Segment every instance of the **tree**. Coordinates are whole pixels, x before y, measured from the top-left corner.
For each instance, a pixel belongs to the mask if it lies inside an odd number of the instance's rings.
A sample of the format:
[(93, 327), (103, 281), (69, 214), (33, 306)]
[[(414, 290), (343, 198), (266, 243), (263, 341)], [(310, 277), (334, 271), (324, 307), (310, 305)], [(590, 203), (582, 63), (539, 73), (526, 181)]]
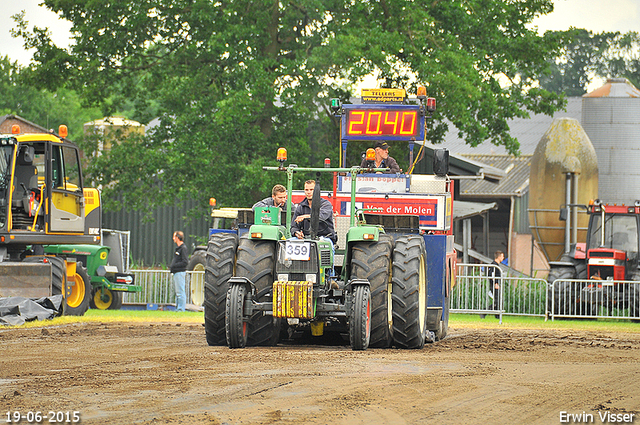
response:
[(633, 32), (622, 34), (618, 32), (609, 32), (595, 33), (582, 29), (573, 28), (566, 31), (549, 32), (547, 36), (556, 37), (560, 40), (562, 47), (559, 55), (549, 60), (550, 69), (548, 74), (544, 75), (540, 78), (540, 84), (544, 89), (569, 96), (581, 96), (587, 92), (587, 87), (593, 79), (603, 78), (624, 77), (628, 79), (637, 87), (640, 82), (640, 34)]
[(212, 194), (225, 204), (246, 205), (268, 193), (273, 183), (282, 181), (283, 176), (262, 172), (262, 166), (272, 164), (277, 145), (287, 147), (291, 161), (304, 166), (320, 157), (338, 158), (337, 122), (327, 105), (332, 96), (347, 101), (361, 77), (377, 71), (382, 85), (404, 88), (412, 94), (418, 84), (427, 84), (429, 95), (438, 98), (439, 109), (430, 124), (429, 139), (438, 142), (446, 131), (448, 118), (472, 146), (488, 140), (517, 154), (518, 142), (509, 135), (508, 119), (534, 113), (552, 113), (564, 104), (561, 96), (535, 87), (537, 78), (547, 66), (545, 58), (554, 54), (559, 42), (552, 37), (541, 37), (525, 26), (537, 16), (552, 11), (552, 0), (470, 0), (466, 1), (388, 0), (379, 1), (303, 0), (292, 1), (122, 0), (108, 4), (87, 0), (44, 0), (46, 6), (71, 22), (76, 43), (66, 52), (52, 43), (46, 29), (28, 30), (27, 22), (19, 18), (16, 33), (37, 50), (30, 71), (31, 81), (49, 87), (64, 83), (82, 91), (84, 98), (108, 111), (118, 109), (122, 98), (143, 106), (156, 101), (160, 123), (141, 140), (122, 140), (92, 162), (91, 172), (96, 181), (117, 191), (127, 187), (132, 193), (124, 192), (129, 204), (145, 205), (189, 197), (201, 198), (203, 206)]
[(69, 136), (72, 140), (81, 137), (84, 123), (94, 118), (100, 112), (96, 109), (83, 108), (76, 92), (65, 88), (60, 88), (52, 92), (45, 89), (38, 89), (24, 82), (21, 73), (21, 69), (17, 62), (13, 62), (6, 56), (0, 58), (0, 90), (2, 94), (0, 101), (0, 115), (14, 114), (44, 127), (56, 131), (61, 124), (67, 125), (69, 129)]

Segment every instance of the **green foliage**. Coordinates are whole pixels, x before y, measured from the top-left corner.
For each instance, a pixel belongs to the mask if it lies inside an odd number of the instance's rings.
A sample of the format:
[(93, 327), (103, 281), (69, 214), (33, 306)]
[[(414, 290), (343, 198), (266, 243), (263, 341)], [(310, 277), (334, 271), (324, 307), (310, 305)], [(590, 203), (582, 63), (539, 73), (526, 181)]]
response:
[(544, 37), (552, 37), (558, 40), (562, 45), (559, 56), (549, 59), (549, 70), (540, 79), (540, 84), (544, 89), (557, 93), (563, 93), (569, 96), (580, 96), (586, 93), (587, 85), (596, 78), (612, 78), (625, 77), (638, 88), (640, 84), (640, 34), (636, 32), (631, 32), (624, 34), (613, 32), (594, 33), (583, 29), (572, 29), (565, 31), (548, 32)]
[[(283, 183), (284, 176), (261, 171), (263, 166), (272, 165), (277, 146), (287, 147), (290, 161), (303, 166), (320, 166), (325, 156), (338, 165), (338, 122), (327, 107), (331, 96), (347, 102), (358, 79), (377, 71), (382, 86), (405, 88), (412, 94), (418, 84), (427, 84), (429, 95), (438, 98), (439, 110), (429, 124), (429, 140), (439, 142), (451, 121), (471, 146), (488, 141), (516, 153), (519, 145), (509, 134), (508, 119), (527, 115), (527, 111), (551, 113), (563, 105), (560, 95), (533, 88), (558, 45), (554, 37), (540, 37), (526, 26), (537, 16), (552, 11), (552, 0), (473, 0), (458, 2), (389, 0), (381, 2), (326, 0), (277, 1), (121, 0), (108, 4), (91, 0), (45, 0), (44, 5), (72, 23), (75, 44), (66, 52), (53, 45), (47, 31), (35, 27), (31, 33), (18, 17), (18, 35), (38, 51), (27, 73), (30, 82), (49, 89), (63, 85), (78, 91), (89, 104), (100, 106), (105, 116), (124, 109), (143, 122), (158, 117), (145, 136), (113, 140), (111, 151), (96, 154), (88, 176), (106, 187), (105, 199), (120, 192), (125, 203), (139, 209), (180, 199), (198, 199), (203, 206), (212, 195), (223, 205), (244, 206), (266, 196), (275, 182)], [(100, 144), (88, 140), (83, 148), (91, 155)], [(406, 158), (399, 152), (394, 154), (406, 170)], [(359, 162), (359, 151), (353, 161)]]
[(25, 83), (22, 71), (18, 64), (5, 56), (0, 58), (0, 90), (3, 94), (0, 100), (0, 115), (14, 114), (48, 129), (57, 129), (61, 123), (68, 126), (70, 139), (75, 140), (81, 137), (84, 123), (94, 118), (99, 113), (99, 109), (83, 108), (76, 92), (65, 88), (60, 88), (52, 92), (46, 89), (38, 89)]

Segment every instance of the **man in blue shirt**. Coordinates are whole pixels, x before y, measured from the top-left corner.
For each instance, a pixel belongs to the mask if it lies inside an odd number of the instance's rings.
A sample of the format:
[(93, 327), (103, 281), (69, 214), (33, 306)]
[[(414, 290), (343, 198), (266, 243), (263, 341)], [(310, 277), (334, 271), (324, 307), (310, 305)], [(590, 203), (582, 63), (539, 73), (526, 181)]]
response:
[[(303, 240), (305, 236), (310, 234), (310, 224), (312, 200), (314, 189), (316, 184), (314, 180), (307, 180), (304, 186), (305, 198), (296, 208), (293, 215), (291, 229), (291, 235)], [(334, 229), (333, 214), (333, 208), (330, 202), (326, 199), (320, 198), (319, 226), (318, 231), (318, 236), (322, 236), (332, 241), (334, 245), (337, 241), (337, 235)]]
[(188, 254), (186, 246), (184, 243), (184, 235), (182, 231), (175, 231), (173, 235), (173, 241), (177, 246), (175, 250), (173, 258), (169, 268), (173, 276), (176, 295), (176, 311), (186, 311), (186, 272), (188, 264)]

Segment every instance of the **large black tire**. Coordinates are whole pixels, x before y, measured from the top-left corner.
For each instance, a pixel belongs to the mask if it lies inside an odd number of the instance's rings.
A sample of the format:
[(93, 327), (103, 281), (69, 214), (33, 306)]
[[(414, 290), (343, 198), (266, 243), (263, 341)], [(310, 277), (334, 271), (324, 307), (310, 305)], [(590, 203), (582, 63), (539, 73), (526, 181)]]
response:
[(204, 280), (205, 284), (204, 293), (204, 308), (205, 330), (207, 343), (212, 346), (227, 345), (225, 330), (225, 305), (229, 287), (228, 282), (229, 278), (233, 276), (235, 265), (236, 252), (238, 244), (237, 235), (229, 233), (216, 233), (210, 236), (206, 254), (206, 267)]
[(630, 284), (628, 290), (628, 298), (627, 305), (629, 312), (629, 316), (633, 318), (640, 318), (640, 284)]
[(418, 349), (424, 347), (426, 332), (427, 290), (427, 274), (426, 251), (423, 238), (417, 235), (399, 237), (396, 241), (393, 257), (392, 289), (393, 313), (393, 333), (395, 344), (400, 348)]
[[(275, 269), (276, 253), (276, 243), (272, 241), (253, 240), (243, 236), (240, 240), (237, 252), (236, 271), (236, 277), (246, 277), (255, 285), (257, 302), (271, 301), (272, 295)], [(273, 316), (264, 314), (259, 310), (251, 316), (249, 323), (248, 345), (253, 346), (257, 345), (270, 346), (277, 344), (279, 336), (281, 323), (279, 319), (274, 320)]]
[(108, 309), (113, 310), (119, 310), (122, 306), (123, 300), (123, 296), (121, 291), (112, 291), (106, 288), (102, 290), (98, 288), (93, 290), (92, 295), (90, 302), (90, 308), (95, 309), (99, 309), (104, 310)]
[(92, 297), (92, 288), (90, 278), (86, 270), (80, 261), (76, 265), (76, 272), (73, 284), (73, 286), (68, 287), (66, 292), (63, 315), (69, 315), (80, 316), (84, 315), (89, 308), (90, 301)]
[(107, 308), (110, 310), (118, 310), (122, 308), (123, 302), (123, 292), (121, 291), (112, 291), (112, 302), (110, 306)]
[(243, 284), (235, 284), (230, 287), (226, 297), (226, 337), (229, 348), (243, 348), (247, 346), (248, 332), (247, 322), (244, 318), (244, 304), (247, 293), (247, 286)]
[[(52, 270), (52, 295), (63, 295), (63, 286), (66, 281), (66, 269), (64, 260), (60, 257), (46, 256), (32, 256), (24, 259), (24, 262), (37, 263), (50, 263)], [(59, 314), (64, 315), (66, 304), (65, 300), (63, 298), (60, 309)]]
[[(576, 290), (569, 282), (562, 283), (560, 282), (553, 286), (553, 293), (549, 293), (548, 299), (549, 303), (547, 310), (551, 312), (551, 295), (553, 298), (553, 314), (570, 315), (576, 314), (576, 308), (577, 304), (576, 300), (578, 295)], [(566, 266), (560, 267), (553, 267), (552, 265), (548, 277), (549, 284), (553, 284), (557, 279), (577, 279), (577, 273), (575, 267)]]
[(391, 271), (393, 244), (393, 240), (390, 235), (380, 234), (378, 242), (359, 242), (353, 246), (351, 261), (351, 278), (368, 279), (370, 283), (371, 303), (371, 334), (369, 347), (385, 348), (390, 346), (392, 342), (392, 330), (391, 323), (392, 319), (391, 306)]
[(449, 297), (445, 297), (445, 303), (443, 311), (443, 316), (435, 333), (435, 341), (441, 341), (447, 336), (448, 332), (449, 306), (450, 301)]
[(355, 285), (353, 289), (352, 300), (349, 317), (349, 335), (351, 348), (354, 350), (364, 350), (368, 348), (370, 342), (371, 328), (371, 297), (369, 285)]
[[(204, 276), (200, 275), (191, 275), (190, 288), (191, 302), (196, 305), (203, 305), (204, 301)], [(198, 249), (192, 254), (187, 267), (187, 270), (192, 271), (206, 271), (206, 261), (207, 255), (206, 251), (202, 249)]]
[(50, 263), (52, 267), (52, 295), (62, 295), (62, 290), (66, 277), (66, 270), (64, 261), (62, 258), (50, 256), (29, 256), (31, 257), (26, 257), (23, 261), (27, 263)]
[[(207, 251), (202, 249), (198, 249), (192, 254), (189, 260), (187, 268), (190, 271), (205, 271), (206, 265)], [(210, 237), (216, 236), (215, 234)]]

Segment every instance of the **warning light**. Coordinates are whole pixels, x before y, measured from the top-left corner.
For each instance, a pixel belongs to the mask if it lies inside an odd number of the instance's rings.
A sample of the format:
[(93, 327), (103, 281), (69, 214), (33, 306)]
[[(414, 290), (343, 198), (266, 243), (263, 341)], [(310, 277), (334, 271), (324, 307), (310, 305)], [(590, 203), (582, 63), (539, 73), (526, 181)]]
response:
[(11, 130), (13, 135), (14, 134), (19, 134), (20, 132), (20, 126), (16, 124), (13, 124)]
[(431, 113), (435, 111), (436, 109), (436, 99), (434, 98), (427, 98), (426, 103), (426, 110)]
[(330, 158), (325, 158), (324, 161), (324, 167), (326, 168), (330, 168), (331, 162)]
[(364, 158), (368, 161), (375, 161), (376, 156), (375, 154), (375, 150), (372, 148), (368, 148), (366, 152), (366, 157)]
[(68, 129), (66, 125), (60, 125), (59, 128), (58, 133), (60, 137), (65, 138), (68, 136)]
[(426, 98), (427, 93), (426, 91), (426, 87), (422, 86), (419, 86), (417, 89), (417, 98), (422, 99)]
[(337, 112), (340, 108), (340, 103), (339, 99), (336, 98), (332, 98), (331, 101), (331, 109), (335, 112)]
[(286, 148), (282, 147), (279, 147), (277, 151), (277, 159), (280, 163), (280, 170), (284, 170), (284, 163), (287, 159), (287, 152)]
[(211, 207), (215, 207), (217, 202), (216, 199), (212, 197), (212, 198), (209, 199), (209, 204)]

